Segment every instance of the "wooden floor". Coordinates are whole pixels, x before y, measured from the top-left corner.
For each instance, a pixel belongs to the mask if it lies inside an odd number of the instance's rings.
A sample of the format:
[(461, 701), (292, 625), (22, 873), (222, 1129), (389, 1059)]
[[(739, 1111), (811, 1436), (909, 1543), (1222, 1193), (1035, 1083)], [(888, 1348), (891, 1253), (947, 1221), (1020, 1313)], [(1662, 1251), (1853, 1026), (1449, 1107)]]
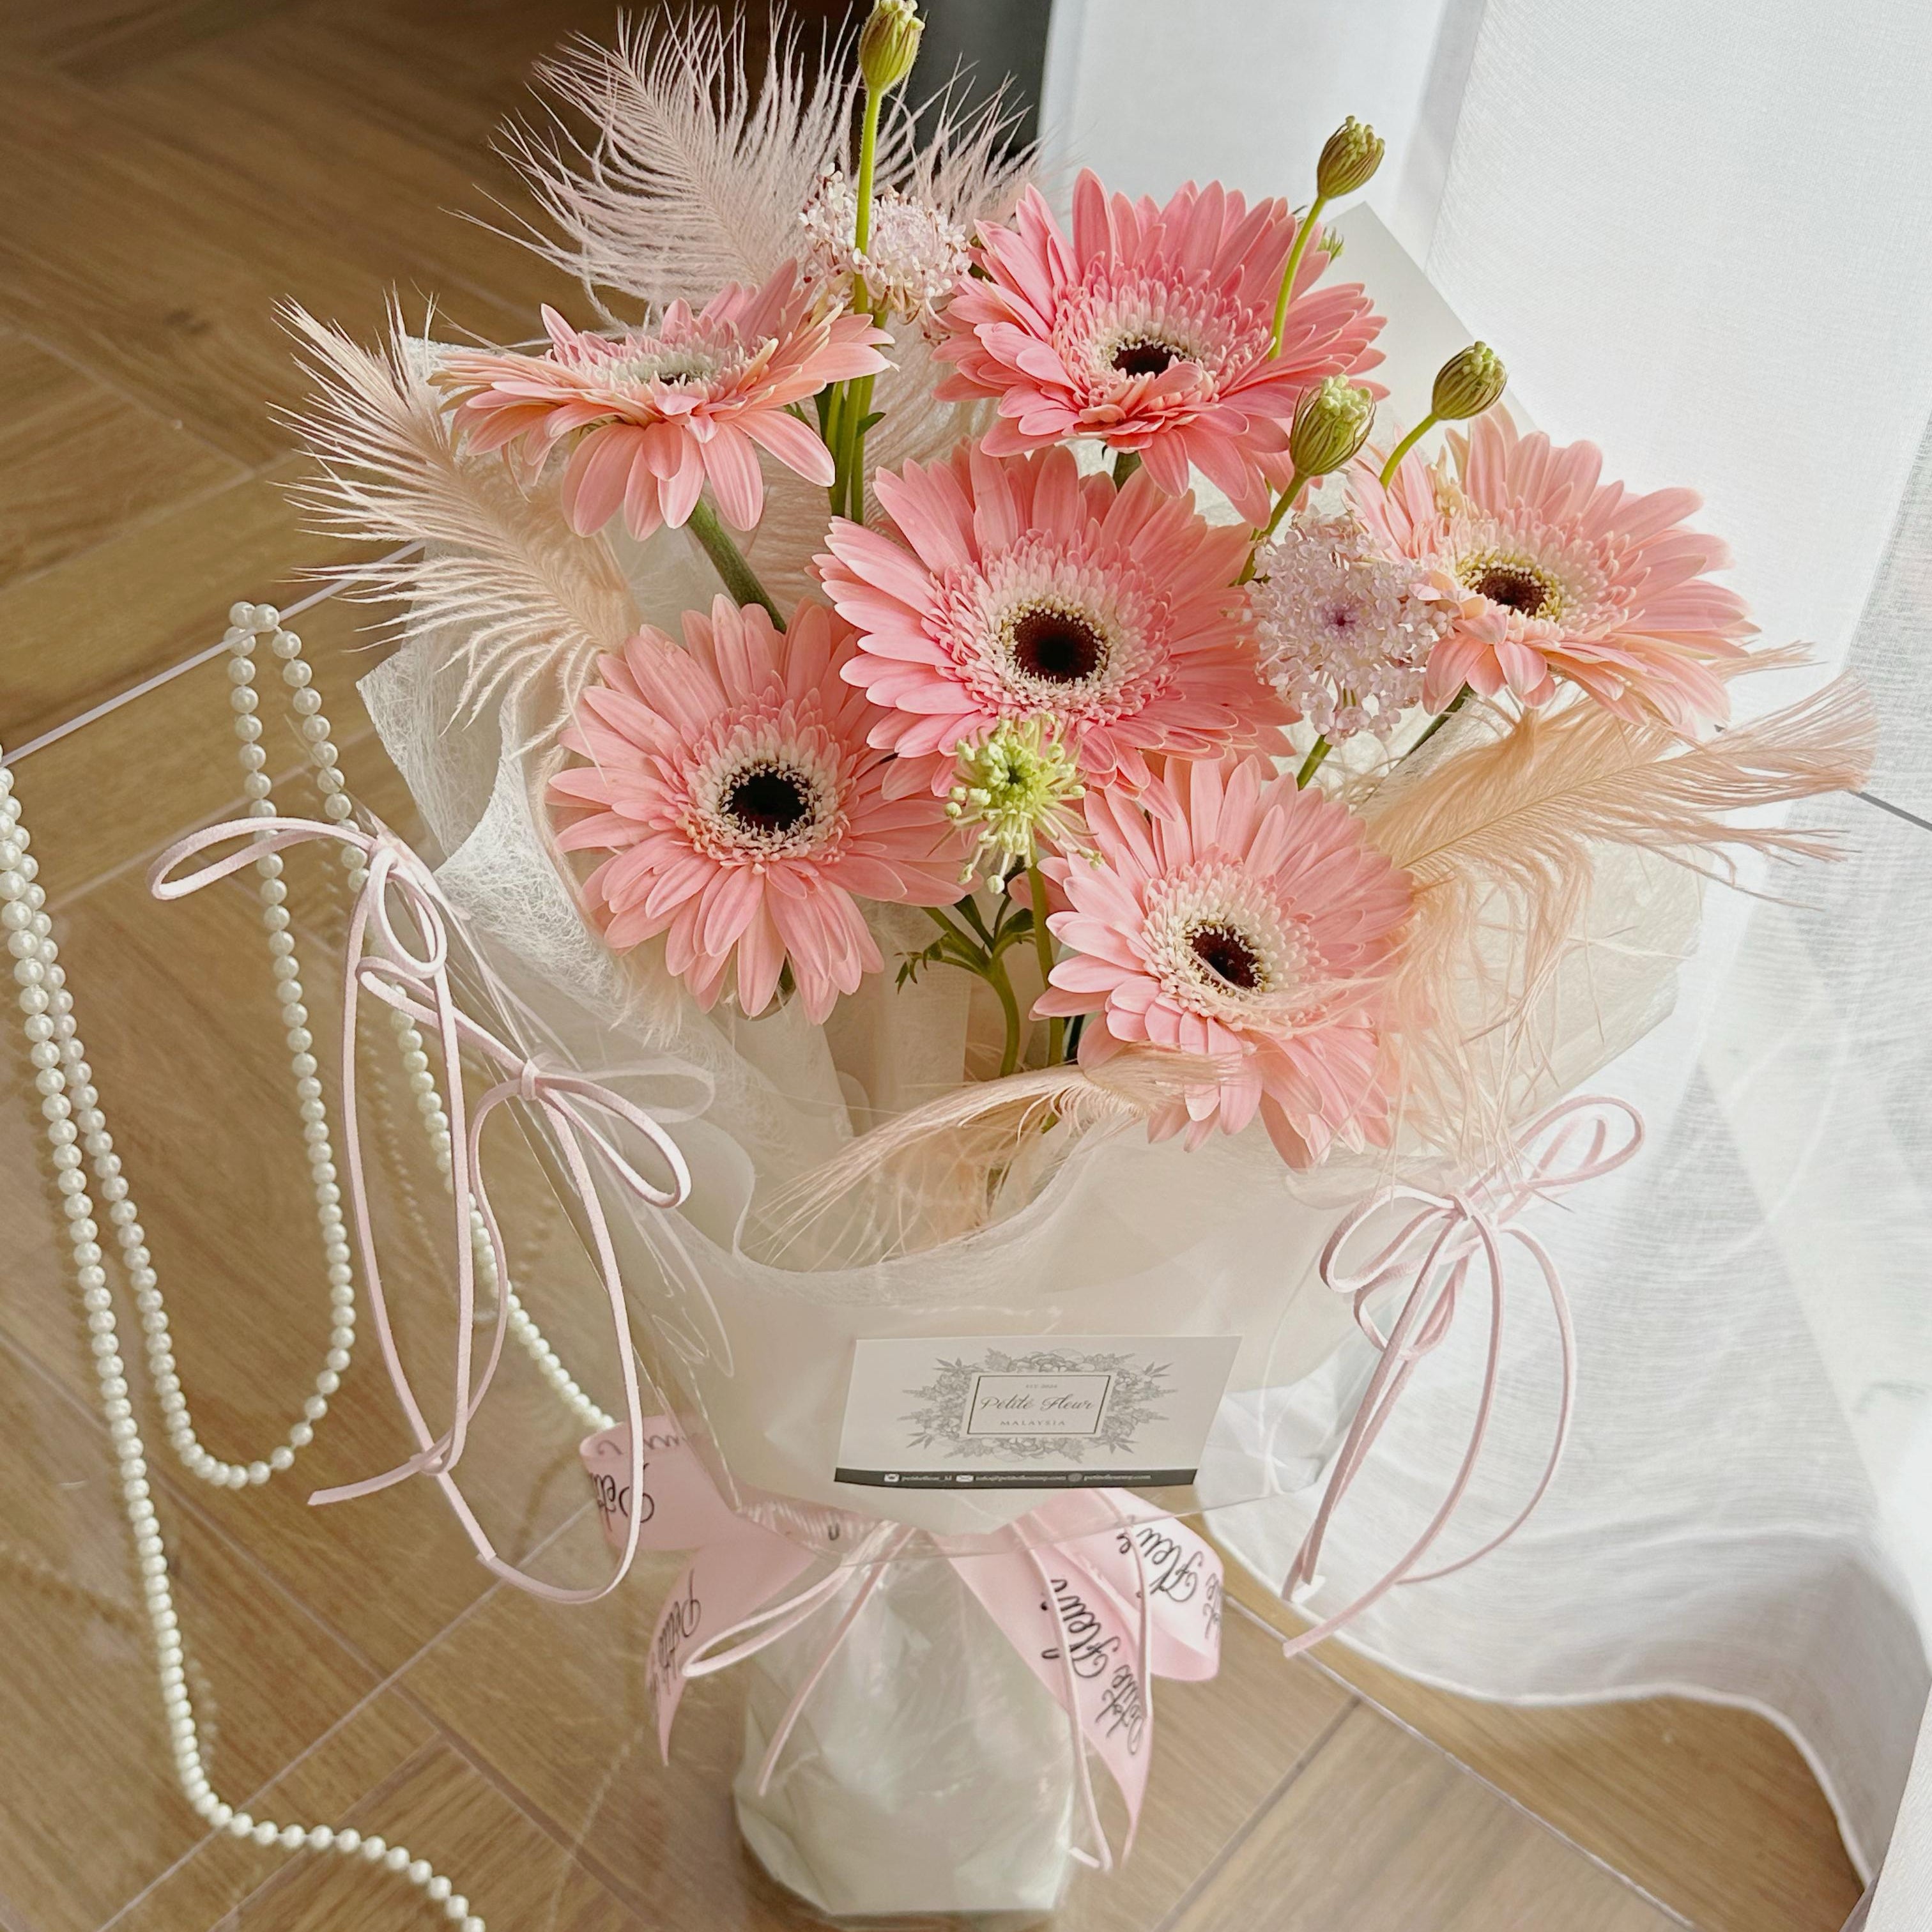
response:
[[(270, 410), (298, 393), (272, 310), (281, 296), (367, 328), (393, 285), (479, 332), (520, 337), (556, 279), (521, 251), (448, 214), (511, 192), (487, 145), (537, 54), (572, 30), (609, 31), (614, 6), (564, 0), (0, 0), (0, 720), (51, 893), (93, 1062), (171, 1299), (184, 1378), (216, 1452), (254, 1455), (286, 1431), (322, 1348), (315, 1240), (250, 907), (238, 888), (164, 909), (146, 898), (136, 862), (235, 794), (221, 664), (190, 670), (69, 732), (62, 729), (212, 644), (236, 596), (286, 601), (322, 550), (280, 500), (292, 467)], [(381, 1376), (352, 1374), (296, 1476), (233, 1496), (154, 1469), (214, 1778), (258, 1811), (377, 1829), (448, 1871), (499, 1932), (643, 1927), (706, 1932), (808, 1923), (738, 1847), (728, 1814), (740, 1692), (728, 1676), (695, 1690), (668, 1772), (649, 1740), (642, 1657), (662, 1566), (592, 1609), (558, 1610), (490, 1582), (424, 1486), (323, 1512), (303, 1506), (308, 1489), (387, 1466), (404, 1448)], [(1790, 1744), (1755, 1718), (1674, 1701), (1532, 1712), (1425, 1692), (1341, 1654), (1284, 1665), (1256, 1588), (1230, 1623), (1220, 1678), (1164, 1694), (1149, 1822), (1123, 1876), (1083, 1881), (1057, 1924), (1168, 1932), (1642, 1932), (1684, 1923), (1718, 1932), (1834, 1932), (1858, 1892), (1821, 1797)], [(366, 1866), (208, 1839), (174, 1787), (103, 1432), (10, 1042), (0, 1052), (0, 1932), (388, 1928), (447, 1922)], [(500, 1411), (472, 1454), (472, 1494), (509, 1543), (562, 1576), (596, 1565), (569, 1420), (514, 1352)], [(354, 785), (388, 815), (406, 812), (350, 688), (370, 647), (334, 604), (304, 622)], [(595, 1360), (562, 1229), (537, 1220), (520, 1237), (520, 1287), (568, 1357)], [(296, 879), (311, 1007), (326, 1025), (326, 958), (339, 916), (312, 869)]]

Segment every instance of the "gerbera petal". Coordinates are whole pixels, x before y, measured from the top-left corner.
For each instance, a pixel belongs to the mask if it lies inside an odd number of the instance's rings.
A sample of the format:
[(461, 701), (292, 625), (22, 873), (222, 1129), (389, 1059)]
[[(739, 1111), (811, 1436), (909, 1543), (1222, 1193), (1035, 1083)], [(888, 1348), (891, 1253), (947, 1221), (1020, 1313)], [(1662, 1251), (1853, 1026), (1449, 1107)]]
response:
[(833, 480), (835, 466), (832, 454), (818, 435), (808, 425), (784, 412), (760, 412), (748, 416), (742, 422), (743, 434), (810, 483), (826, 487)]
[(701, 447), (704, 470), (717, 496), (719, 510), (724, 520), (738, 530), (748, 531), (757, 525), (763, 508), (764, 483), (755, 451), (745, 434), (728, 423), (718, 424), (716, 434)]
[(623, 503), (632, 462), (641, 452), (643, 431), (628, 424), (611, 424), (587, 432), (574, 452), (560, 484), (559, 502), (570, 527), (579, 535), (588, 535), (602, 529)]

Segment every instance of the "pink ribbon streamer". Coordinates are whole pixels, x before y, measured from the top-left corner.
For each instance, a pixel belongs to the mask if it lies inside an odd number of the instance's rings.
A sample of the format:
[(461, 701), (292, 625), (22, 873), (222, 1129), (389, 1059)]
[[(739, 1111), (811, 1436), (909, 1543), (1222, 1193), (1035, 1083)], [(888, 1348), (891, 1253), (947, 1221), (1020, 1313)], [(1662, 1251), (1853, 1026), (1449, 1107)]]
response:
[[(658, 1611), (648, 1672), (664, 1754), (686, 1683), (742, 1661), (845, 1602), (768, 1744), (758, 1784), (764, 1790), (806, 1703), (892, 1562), (911, 1558), (947, 1561), (1068, 1718), (1082, 1810), (1095, 1851), (1075, 1855), (1106, 1870), (1114, 1862), (1086, 1765), (1088, 1748), (1101, 1759), (1126, 1803), (1130, 1849), (1144, 1793), (1153, 1732), (1152, 1678), (1205, 1680), (1217, 1670), (1223, 1572), (1217, 1553), (1193, 1531), (1124, 1490), (1070, 1490), (1010, 1526), (1000, 1541), (940, 1537), (836, 1509), (786, 1505), (789, 1537), (725, 1504), (673, 1421), (650, 1420), (644, 1485), (625, 1486), (632, 1450), (622, 1427), (593, 1436), (582, 1446), (609, 1540), (656, 1550), (695, 1550)], [(836, 1558), (821, 1575), (787, 1594), (778, 1594), (824, 1558)]]
[[(1394, 1588), (1432, 1580), (1463, 1568), (1502, 1545), (1521, 1528), (1551, 1486), (1567, 1442), (1576, 1384), (1575, 1344), (1568, 1301), (1554, 1260), (1535, 1236), (1515, 1222), (1524, 1208), (1620, 1168), (1636, 1154), (1644, 1138), (1641, 1116), (1627, 1102), (1611, 1096), (1576, 1096), (1556, 1104), (1529, 1125), (1510, 1157), (1460, 1191), (1444, 1195), (1400, 1185), (1382, 1192), (1345, 1216), (1324, 1246), (1318, 1267), (1325, 1286), (1353, 1298), (1355, 1320), (1380, 1357), (1339, 1452), (1319, 1505), (1281, 1590), (1291, 1603), (1321, 1586), (1316, 1564), (1333, 1516), (1420, 1361), (1447, 1338), (1472, 1264), (1480, 1259), (1488, 1279), (1490, 1322), (1484, 1377), (1464, 1453), (1444, 1499), (1418, 1538), (1388, 1570), (1344, 1607), (1283, 1644), (1286, 1655), (1295, 1656), (1348, 1623)], [(1524, 1506), (1501, 1532), (1462, 1557), (1424, 1572), (1414, 1570), (1454, 1516), (1473, 1478), (1495, 1403), (1502, 1343), (1507, 1242), (1514, 1242), (1535, 1262), (1549, 1296), (1560, 1338), (1562, 1382), (1556, 1429), (1544, 1468)], [(1377, 1250), (1358, 1261), (1353, 1251), (1370, 1220), (1404, 1202), (1419, 1210)], [(1368, 1304), (1380, 1290), (1406, 1281), (1408, 1291), (1386, 1336), (1378, 1328)], [(1580, 1158), (1568, 1159), (1586, 1126), (1589, 1137)], [(1620, 1120), (1628, 1132), (1613, 1143), (1612, 1126)]]
[[(366, 1290), (382, 1360), (418, 1448), (405, 1462), (383, 1473), (310, 1495), (318, 1506), (368, 1495), (420, 1474), (434, 1480), (485, 1567), (503, 1579), (554, 1602), (586, 1603), (609, 1593), (627, 1573), (638, 1546), (634, 1528), (622, 1546), (613, 1576), (599, 1587), (570, 1589), (530, 1575), (502, 1558), (454, 1479), (471, 1424), (498, 1369), (506, 1329), (509, 1268), (484, 1178), (481, 1134), (491, 1112), (514, 1097), (544, 1120), (580, 1203), (611, 1318), (633, 1449), (628, 1474), (633, 1493), (642, 1490), (644, 1417), (633, 1342), (615, 1253), (586, 1150), (593, 1150), (620, 1184), (643, 1204), (664, 1210), (688, 1198), (692, 1179), (680, 1149), (650, 1114), (607, 1087), (582, 1075), (548, 1069), (507, 1044), (460, 1009), (450, 982), (450, 923), (457, 917), (429, 867), (388, 830), (266, 814), (206, 826), (170, 846), (151, 868), (149, 890), (160, 900), (181, 899), (238, 873), (265, 856), (312, 841), (333, 841), (362, 854), (368, 872), (351, 911), (345, 951), (340, 1057), (344, 1116), (340, 1148)], [(364, 992), (434, 1032), (439, 1045), (452, 1143), (452, 1190), (457, 1271), (457, 1342), (450, 1425), (434, 1432), (398, 1354), (383, 1289), (362, 1160), (356, 1048), (359, 996)], [(487, 1358), (478, 1376), (474, 1360), (475, 1270), (472, 1213), (484, 1226), (502, 1287)], [(672, 1184), (661, 1188), (630, 1163), (593, 1116), (603, 1115), (643, 1136), (668, 1166)], [(503, 1076), (468, 1108), (460, 1054), (466, 1045)], [(178, 878), (171, 876), (184, 862), (233, 841), (236, 849)], [(399, 928), (392, 902), (412, 926), (422, 949), (416, 951)]]

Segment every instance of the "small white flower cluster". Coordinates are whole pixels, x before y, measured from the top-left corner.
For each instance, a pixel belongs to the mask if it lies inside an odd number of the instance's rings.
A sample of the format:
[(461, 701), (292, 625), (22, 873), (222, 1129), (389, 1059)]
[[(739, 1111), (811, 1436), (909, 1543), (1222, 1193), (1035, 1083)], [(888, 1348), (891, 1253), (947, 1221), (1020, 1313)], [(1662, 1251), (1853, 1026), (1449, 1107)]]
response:
[(968, 236), (940, 209), (890, 188), (874, 195), (868, 248), (862, 254), (854, 245), (857, 205), (854, 185), (842, 172), (824, 173), (800, 218), (806, 236), (803, 267), (808, 280), (823, 284), (857, 277), (863, 280), (873, 300), (917, 322), (930, 336), (936, 332), (934, 313), (969, 266)]
[(1305, 511), (1297, 514), (1259, 556), (1251, 594), (1264, 675), (1330, 743), (1339, 743), (1366, 729), (1386, 741), (1402, 710), (1420, 700), (1426, 658), (1448, 624), (1450, 613), (1432, 598), (1413, 561), (1383, 556), (1361, 523), (1351, 514), (1328, 517)]

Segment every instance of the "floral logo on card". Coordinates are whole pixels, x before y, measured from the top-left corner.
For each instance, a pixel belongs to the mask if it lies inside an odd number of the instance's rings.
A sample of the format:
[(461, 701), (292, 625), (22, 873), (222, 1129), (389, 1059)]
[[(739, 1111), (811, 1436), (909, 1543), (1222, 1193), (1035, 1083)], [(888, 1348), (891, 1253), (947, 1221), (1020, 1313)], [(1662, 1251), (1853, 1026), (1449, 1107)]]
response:
[(976, 1358), (940, 1359), (934, 1381), (905, 1392), (922, 1406), (900, 1419), (910, 1424), (908, 1448), (940, 1451), (950, 1458), (1022, 1461), (1050, 1458), (1082, 1462), (1092, 1451), (1104, 1462), (1126, 1460), (1141, 1427), (1168, 1420), (1155, 1405), (1174, 1393), (1170, 1365), (1117, 1352), (1082, 1352), (1044, 1348), (1016, 1354), (993, 1348)]

